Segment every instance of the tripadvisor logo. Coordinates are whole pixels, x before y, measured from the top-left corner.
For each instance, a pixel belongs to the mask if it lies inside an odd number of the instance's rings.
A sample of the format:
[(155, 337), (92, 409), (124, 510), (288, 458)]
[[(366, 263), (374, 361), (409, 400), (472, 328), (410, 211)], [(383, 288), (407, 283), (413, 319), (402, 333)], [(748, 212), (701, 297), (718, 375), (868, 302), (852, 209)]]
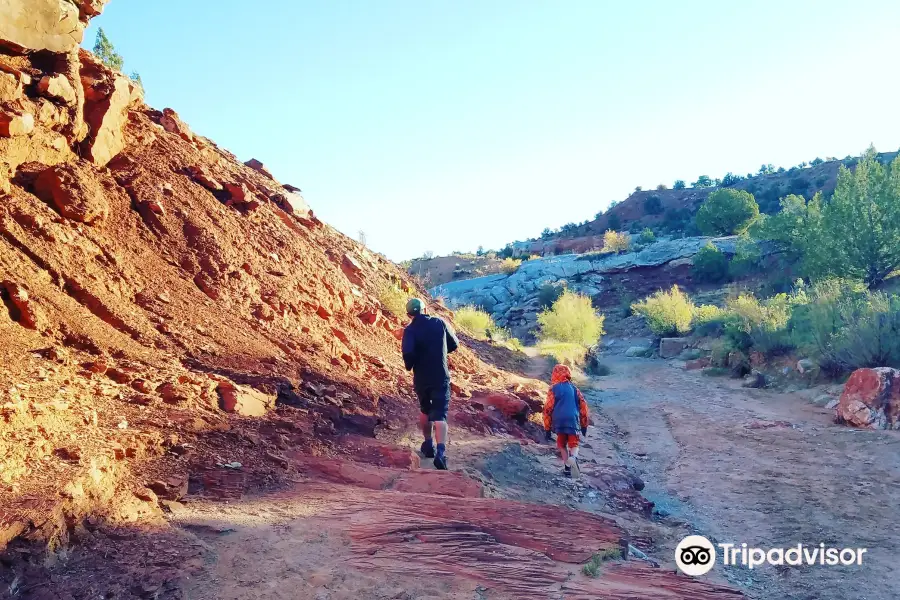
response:
[(691, 576), (700, 576), (709, 572), (716, 563), (716, 553), (713, 544), (704, 536), (692, 535), (684, 538), (675, 549), (675, 559), (677, 567), (684, 573)]
[(824, 543), (812, 546), (801, 544), (787, 548), (774, 548), (766, 549), (750, 547), (746, 544), (722, 543), (715, 545), (703, 536), (691, 535), (683, 539), (675, 549), (675, 559), (677, 567), (684, 573), (691, 576), (700, 576), (709, 572), (715, 564), (717, 559), (716, 545), (719, 549), (722, 566), (740, 566), (751, 569), (767, 564), (775, 566), (839, 566), (862, 565), (863, 556), (868, 550), (864, 548), (836, 548), (826, 547)]

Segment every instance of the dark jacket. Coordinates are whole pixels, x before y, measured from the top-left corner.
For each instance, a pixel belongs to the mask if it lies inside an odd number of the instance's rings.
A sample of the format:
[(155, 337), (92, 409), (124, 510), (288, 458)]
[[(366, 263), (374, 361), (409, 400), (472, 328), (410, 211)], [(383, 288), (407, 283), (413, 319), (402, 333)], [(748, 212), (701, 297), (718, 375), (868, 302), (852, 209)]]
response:
[(446, 384), (450, 379), (447, 356), (458, 348), (458, 340), (451, 326), (441, 319), (427, 315), (417, 315), (405, 329), (402, 341), (402, 352), (406, 369), (413, 371), (415, 385), (420, 386)]

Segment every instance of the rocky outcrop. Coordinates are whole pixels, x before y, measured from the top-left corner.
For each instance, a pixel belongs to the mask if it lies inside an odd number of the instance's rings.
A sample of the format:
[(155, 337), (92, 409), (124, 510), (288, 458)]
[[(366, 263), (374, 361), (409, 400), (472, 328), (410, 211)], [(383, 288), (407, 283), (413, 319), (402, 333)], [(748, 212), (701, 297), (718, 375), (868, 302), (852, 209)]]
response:
[(46, 170), (37, 177), (34, 186), (36, 195), (49, 204), (63, 216), (74, 221), (88, 224), (103, 220), (108, 215), (108, 206), (104, 197), (102, 187), (98, 184), (89, 167), (75, 163), (66, 163)]
[(75, 50), (82, 41), (85, 27), (89, 18), (98, 15), (102, 10), (106, 0), (4, 0), (0, 6), (0, 45), (16, 51), (47, 51), (55, 53), (67, 53)]
[(900, 370), (883, 367), (857, 369), (848, 380), (835, 410), (835, 421), (856, 427), (874, 429), (900, 429)]
[(83, 61), (81, 78), (84, 85), (85, 101), (84, 118), (90, 129), (90, 134), (83, 144), (86, 157), (99, 166), (105, 166), (114, 157), (121, 152), (125, 145), (125, 135), (124, 130), (128, 108), (142, 99), (142, 91), (131, 79), (121, 74), (109, 72), (88, 55)]
[(225, 412), (234, 413), (248, 417), (262, 417), (275, 406), (275, 397), (247, 387), (238, 385), (228, 380), (219, 381), (217, 388), (221, 401), (222, 408)]
[[(536, 314), (541, 310), (539, 292), (546, 285), (565, 285), (574, 291), (592, 297), (596, 296), (608, 288), (610, 276), (641, 268), (661, 267), (682, 261), (689, 261), (706, 243), (711, 243), (728, 255), (736, 251), (737, 237), (719, 238), (695, 237), (660, 241), (650, 245), (639, 251), (622, 254), (603, 254), (599, 253), (575, 254), (533, 259), (524, 262), (514, 274), (499, 274), (447, 283), (429, 290), (434, 297), (443, 297), (451, 308), (467, 305), (476, 305), (491, 313), (498, 324), (508, 327), (529, 329), (536, 324)], [(763, 248), (764, 253), (771, 250)]]

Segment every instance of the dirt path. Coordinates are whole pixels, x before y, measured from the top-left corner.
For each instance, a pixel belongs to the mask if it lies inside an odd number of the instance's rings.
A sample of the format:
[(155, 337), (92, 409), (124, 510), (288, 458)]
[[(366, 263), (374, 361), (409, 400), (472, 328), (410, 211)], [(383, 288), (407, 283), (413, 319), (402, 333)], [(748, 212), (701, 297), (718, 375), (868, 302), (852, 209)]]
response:
[[(900, 593), (895, 571), (900, 544), (894, 525), (900, 501), (900, 435), (894, 432), (859, 431), (831, 424), (831, 411), (816, 407), (796, 395), (740, 388), (736, 382), (684, 371), (667, 362), (640, 359), (612, 358), (613, 375), (603, 379), (602, 409), (598, 425), (613, 437), (618, 433), (620, 458), (639, 472), (647, 484), (644, 495), (656, 502), (658, 511), (692, 523), (698, 532), (720, 543), (735, 542), (763, 548), (788, 547), (801, 543), (817, 546), (868, 548), (862, 567), (765, 567), (753, 570), (715, 567), (753, 598), (821, 600), (892, 600)], [(669, 552), (679, 540), (669, 539)]]

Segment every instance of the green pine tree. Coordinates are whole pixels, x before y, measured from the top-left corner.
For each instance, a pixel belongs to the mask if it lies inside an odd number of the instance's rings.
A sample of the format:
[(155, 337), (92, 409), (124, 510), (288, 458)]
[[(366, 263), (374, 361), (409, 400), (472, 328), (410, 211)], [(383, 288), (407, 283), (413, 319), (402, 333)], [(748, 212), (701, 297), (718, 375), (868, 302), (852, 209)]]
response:
[(123, 70), (124, 62), (123, 57), (117, 53), (112, 43), (108, 38), (101, 27), (97, 34), (93, 52), (106, 66), (119, 71)]

